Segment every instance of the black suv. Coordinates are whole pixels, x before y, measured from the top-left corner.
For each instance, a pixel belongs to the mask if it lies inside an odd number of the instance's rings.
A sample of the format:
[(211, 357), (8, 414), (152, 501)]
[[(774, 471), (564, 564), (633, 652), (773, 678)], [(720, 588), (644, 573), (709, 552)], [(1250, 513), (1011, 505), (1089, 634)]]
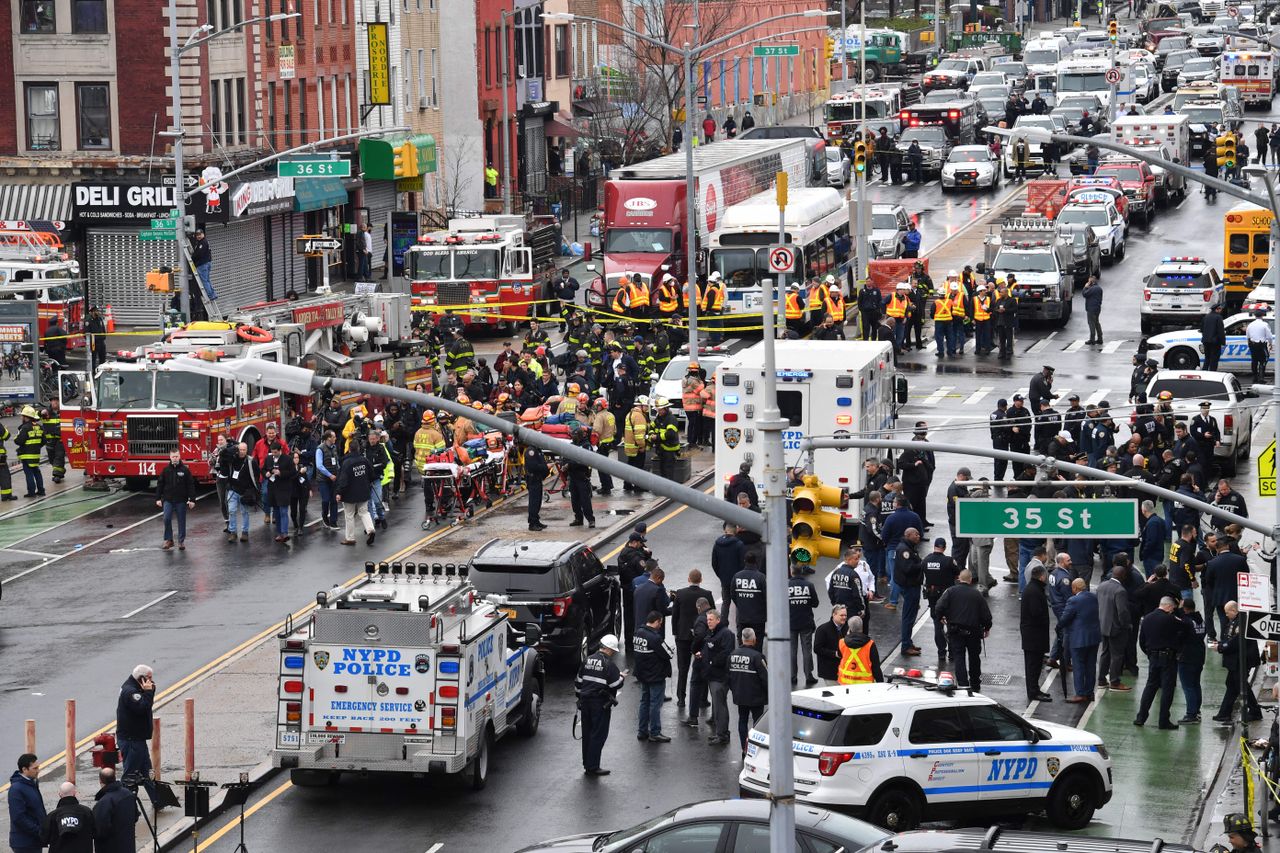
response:
[(469, 579), (480, 593), (505, 595), (508, 601), (503, 606), (514, 626), (534, 623), (541, 628), (540, 652), (556, 657), (568, 666), (578, 666), (595, 648), (600, 638), (609, 633), (621, 635), (621, 586), (616, 574), (608, 571), (589, 547), (579, 542), (559, 541), (494, 539), (482, 546), (471, 559)]

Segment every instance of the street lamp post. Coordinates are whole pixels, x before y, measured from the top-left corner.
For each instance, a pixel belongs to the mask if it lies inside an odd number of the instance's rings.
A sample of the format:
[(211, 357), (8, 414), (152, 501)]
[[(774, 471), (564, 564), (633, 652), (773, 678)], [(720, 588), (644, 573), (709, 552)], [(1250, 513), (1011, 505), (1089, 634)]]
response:
[(508, 16), (513, 14), (504, 9), (500, 11), (501, 23), (500, 29), (502, 42), (501, 51), (501, 74), (502, 80), (501, 107), (501, 147), (503, 160), (502, 181), (502, 205), (504, 214), (512, 213), (511, 180), (510, 123), (508, 99), (509, 85), (509, 71), (507, 23)]
[(190, 294), (187, 281), (188, 260), (184, 222), (186, 213), (184, 188), (185, 178), (183, 155), (183, 143), (182, 110), (180, 80), (180, 61), (182, 54), (199, 47), (219, 36), (259, 23), (271, 23), (301, 16), (298, 12), (280, 13), (248, 19), (232, 26), (214, 32), (211, 25), (205, 24), (195, 30), (184, 44), (179, 46), (177, 28), (177, 0), (168, 0), (167, 10), (170, 33), (170, 75), (171, 97), (174, 128), (169, 134), (172, 138), (175, 180), (174, 198), (177, 205), (179, 227), (175, 239), (178, 255), (175, 283), (180, 296), (180, 311), (185, 318), (190, 319)]

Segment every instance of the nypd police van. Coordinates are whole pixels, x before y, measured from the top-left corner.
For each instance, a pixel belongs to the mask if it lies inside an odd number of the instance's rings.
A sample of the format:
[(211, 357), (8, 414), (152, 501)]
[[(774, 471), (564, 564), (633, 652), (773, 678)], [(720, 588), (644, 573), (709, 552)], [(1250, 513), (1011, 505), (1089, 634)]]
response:
[(537, 732), (545, 683), (536, 648), (541, 633), (536, 625), (523, 625), (523, 633), (509, 622), (510, 612), (491, 596), (483, 598), (466, 580), (466, 566), (385, 562), (365, 564), (366, 577), (350, 588), (318, 593), (318, 608), (303, 622), (289, 621), (279, 637), (280, 655), (277, 724), (271, 758), (274, 767), (289, 768), (295, 785), (315, 785), (335, 781), (342, 771), (462, 774), (473, 789), (485, 787), (494, 743), (513, 731), (529, 737)]
[[(803, 689), (792, 693), (792, 757), (797, 795), (803, 802), (845, 810), (892, 831), (906, 831), (925, 821), (989, 814), (1045, 811), (1053, 824), (1066, 829), (1082, 829), (1112, 796), (1112, 762), (1099, 737), (1068, 726), (1026, 720), (987, 697), (929, 689), (912, 683), (890, 683)], [(744, 797), (768, 794), (771, 739), (766, 716), (751, 732), (739, 784)]]

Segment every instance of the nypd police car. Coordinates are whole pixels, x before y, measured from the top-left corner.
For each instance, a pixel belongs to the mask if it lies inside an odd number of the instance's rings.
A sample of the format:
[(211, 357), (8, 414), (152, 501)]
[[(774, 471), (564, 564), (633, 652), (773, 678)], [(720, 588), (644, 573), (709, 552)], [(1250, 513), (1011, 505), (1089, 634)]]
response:
[(1093, 191), (1073, 196), (1070, 202), (1061, 209), (1056, 218), (1057, 223), (1080, 223), (1089, 226), (1097, 237), (1103, 258), (1115, 262), (1123, 258), (1125, 253), (1126, 224), (1111, 197), (1103, 192)]
[[(892, 683), (825, 687), (795, 691), (792, 695), (792, 756), (797, 796), (806, 803), (837, 808), (896, 832), (912, 829), (924, 821), (988, 814), (1045, 811), (1055, 826), (1082, 829), (1112, 796), (1112, 762), (1099, 737), (1068, 726), (1026, 720), (983, 695), (929, 689), (914, 683)], [(771, 736), (765, 716), (751, 732), (738, 786), (745, 797), (768, 794)]]
[[(1196, 369), (1202, 364), (1204, 353), (1200, 332), (1197, 328), (1156, 334), (1145, 339), (1144, 349), (1148, 358), (1154, 359), (1161, 367), (1177, 370)], [(1219, 358), (1218, 370), (1236, 373), (1250, 373), (1251, 362), (1246, 335), (1247, 326), (1256, 318), (1250, 313), (1239, 313), (1225, 319), (1226, 341)], [(1264, 316), (1268, 324), (1272, 323), (1272, 313), (1268, 310)], [(1275, 368), (1274, 351), (1270, 358), (1270, 367)]]
[(1182, 256), (1164, 258), (1144, 281), (1143, 300), (1140, 306), (1141, 331), (1146, 335), (1155, 327), (1166, 324), (1184, 327), (1200, 324), (1204, 315), (1218, 305), (1224, 305), (1226, 296), (1225, 283), (1216, 270), (1201, 257)]

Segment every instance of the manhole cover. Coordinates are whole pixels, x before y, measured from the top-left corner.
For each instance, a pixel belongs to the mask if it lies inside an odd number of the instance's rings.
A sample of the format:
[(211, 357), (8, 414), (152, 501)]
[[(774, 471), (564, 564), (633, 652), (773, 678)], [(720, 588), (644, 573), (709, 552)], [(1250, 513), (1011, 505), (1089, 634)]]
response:
[(1011, 682), (1012, 676), (1009, 674), (996, 674), (984, 673), (981, 680), (984, 685), (1005, 686)]

